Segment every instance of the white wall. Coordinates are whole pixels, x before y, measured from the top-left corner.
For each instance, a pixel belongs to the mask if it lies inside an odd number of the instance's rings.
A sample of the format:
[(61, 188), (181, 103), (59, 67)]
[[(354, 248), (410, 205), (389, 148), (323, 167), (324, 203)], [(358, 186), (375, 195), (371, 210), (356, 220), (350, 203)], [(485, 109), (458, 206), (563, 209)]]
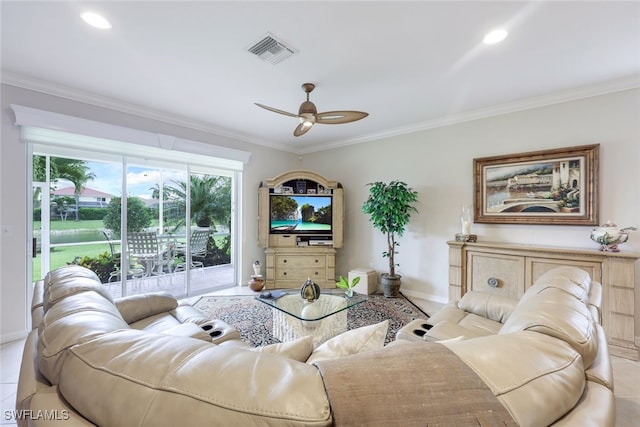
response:
[[(600, 143), (600, 216), (601, 222), (611, 219), (621, 226), (640, 226), (640, 91), (637, 89), (469, 122), (307, 155), (303, 158), (303, 165), (342, 183), (345, 188), (346, 219), (345, 224), (345, 247), (338, 252), (336, 274), (344, 274), (356, 267), (373, 267), (380, 272), (387, 271), (386, 262), (380, 255), (386, 247), (382, 234), (373, 229), (360, 207), (369, 194), (365, 183), (375, 181), (404, 180), (419, 192), (419, 214), (414, 216), (400, 246), (397, 258), (403, 275), (402, 288), (407, 294), (422, 295), (443, 301), (447, 299), (448, 269), (447, 242), (458, 232), (461, 205), (473, 203), (473, 178), (472, 163), (474, 158), (580, 145)], [(480, 240), (581, 248), (598, 248), (588, 237), (593, 227), (566, 226), (473, 224), (472, 231)], [(623, 251), (640, 252), (640, 232), (632, 232), (629, 242), (620, 246)], [(373, 113), (367, 120), (375, 120)]]
[(239, 268), (242, 283), (246, 284), (252, 271), (251, 264), (257, 259), (264, 259), (264, 252), (257, 244), (257, 189), (260, 181), (294, 168), (299, 163), (297, 155), (212, 135), (208, 133), (114, 111), (7, 85), (2, 85), (1, 113), (2, 137), (0, 144), (0, 201), (0, 225), (10, 227), (12, 231), (10, 237), (3, 234), (0, 238), (0, 343), (23, 337), (28, 327), (28, 313), (26, 309), (31, 295), (31, 288), (27, 283), (27, 195), (31, 193), (27, 186), (26, 168), (27, 164), (26, 145), (20, 142), (20, 131), (14, 124), (15, 118), (9, 104), (16, 104), (54, 112), (183, 138), (252, 152), (250, 163), (245, 165), (243, 176), (242, 225), (244, 231), (242, 243), (243, 253)]
[[(251, 273), (250, 265), (254, 259), (264, 260), (264, 253), (257, 245), (257, 189), (260, 181), (293, 169), (310, 169), (342, 183), (345, 189), (345, 247), (338, 251), (336, 273), (344, 275), (354, 267), (372, 267), (381, 272), (386, 271), (386, 262), (380, 255), (384, 248), (384, 238), (372, 228), (360, 208), (367, 195), (366, 182), (403, 179), (419, 192), (418, 212), (401, 242), (398, 258), (403, 276), (403, 290), (408, 294), (424, 296), (443, 301), (447, 298), (448, 270), (447, 242), (458, 232), (460, 205), (473, 202), (472, 158), (595, 143), (600, 143), (601, 221), (611, 219), (623, 226), (640, 224), (640, 89), (632, 90), (444, 127), (322, 152), (298, 156), (201, 132), (9, 86), (2, 85), (2, 112), (0, 225), (12, 227), (12, 235), (0, 238), (0, 342), (21, 337), (27, 326), (26, 306), (30, 292), (26, 285), (26, 210), (27, 202), (26, 157), (24, 144), (20, 143), (9, 104), (13, 103), (89, 119), (156, 132), (253, 152), (250, 163), (245, 168), (243, 186), (243, 258), (240, 268), (245, 280)], [(596, 248), (589, 236), (592, 226), (483, 225), (474, 224), (471, 229), (481, 240), (585, 248)], [(640, 232), (634, 232), (621, 250), (640, 252)], [(640, 280), (640, 266), (637, 266), (636, 281)], [(367, 120), (375, 120), (373, 113)]]

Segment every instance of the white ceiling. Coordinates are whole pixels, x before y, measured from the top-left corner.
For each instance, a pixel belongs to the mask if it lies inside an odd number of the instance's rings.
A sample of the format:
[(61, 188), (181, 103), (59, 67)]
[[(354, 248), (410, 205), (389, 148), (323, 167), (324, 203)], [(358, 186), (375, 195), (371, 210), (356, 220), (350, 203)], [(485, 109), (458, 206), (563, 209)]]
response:
[[(301, 153), (413, 131), (453, 122), (640, 86), (640, 1), (556, 1), (552, 2), (482, 1), (295, 1), (194, 1), (37, 2), (4, 0), (1, 4), (2, 82), (96, 103), (256, 143)], [(362, 110), (371, 114), (359, 122), (337, 125), (318, 125), (301, 137), (292, 137), (298, 120), (255, 107), (256, 102), (295, 113), (305, 97), (300, 85), (308, 81), (318, 85), (310, 97), (320, 110)], [(246, 51), (268, 32), (299, 52), (276, 66), (266, 63)], [(114, 27), (105, 32), (86, 25), (78, 15), (87, 9), (103, 14)], [(485, 33), (498, 26), (509, 30), (509, 37), (499, 45), (487, 46), (480, 43)]]

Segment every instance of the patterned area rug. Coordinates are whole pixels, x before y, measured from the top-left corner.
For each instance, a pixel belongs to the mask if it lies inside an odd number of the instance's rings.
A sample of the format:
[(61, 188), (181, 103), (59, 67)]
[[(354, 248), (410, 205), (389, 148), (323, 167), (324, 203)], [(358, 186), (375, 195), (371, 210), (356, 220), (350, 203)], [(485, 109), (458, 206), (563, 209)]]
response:
[[(261, 346), (281, 342), (272, 335), (273, 323), (272, 308), (258, 301), (252, 296), (203, 296), (192, 305), (211, 318), (219, 319), (233, 326), (240, 332), (242, 340), (254, 346)], [(401, 293), (397, 298), (386, 298), (380, 294), (369, 295), (369, 300), (352, 308), (348, 309), (347, 322), (347, 328), (352, 329), (381, 322), (388, 319), (389, 327), (385, 344), (395, 339), (396, 332), (405, 325), (415, 319), (425, 319), (430, 317)]]

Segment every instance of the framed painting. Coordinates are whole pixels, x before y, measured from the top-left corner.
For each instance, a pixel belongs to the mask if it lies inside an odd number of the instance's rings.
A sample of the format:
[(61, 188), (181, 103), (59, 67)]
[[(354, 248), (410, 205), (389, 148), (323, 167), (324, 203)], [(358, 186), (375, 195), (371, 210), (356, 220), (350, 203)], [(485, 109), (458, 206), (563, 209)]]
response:
[(559, 225), (599, 225), (598, 203), (599, 193), (598, 171), (599, 165), (599, 144), (588, 145), (474, 159), (474, 222), (481, 223), (552, 224)]

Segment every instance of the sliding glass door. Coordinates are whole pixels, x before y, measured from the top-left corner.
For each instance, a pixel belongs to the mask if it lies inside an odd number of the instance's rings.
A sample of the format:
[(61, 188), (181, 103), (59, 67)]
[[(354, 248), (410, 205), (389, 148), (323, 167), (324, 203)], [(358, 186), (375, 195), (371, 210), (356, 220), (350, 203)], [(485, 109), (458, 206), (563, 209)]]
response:
[(41, 279), (49, 270), (68, 264), (78, 264), (92, 269), (115, 297), (161, 290), (180, 296), (192, 295), (234, 285), (237, 281), (232, 230), (235, 219), (232, 208), (235, 195), (232, 190), (235, 175), (233, 171), (216, 170), (199, 165), (131, 156), (82, 152), (73, 149), (34, 144), (33, 234), (37, 239), (37, 257), (33, 259), (33, 280)]

